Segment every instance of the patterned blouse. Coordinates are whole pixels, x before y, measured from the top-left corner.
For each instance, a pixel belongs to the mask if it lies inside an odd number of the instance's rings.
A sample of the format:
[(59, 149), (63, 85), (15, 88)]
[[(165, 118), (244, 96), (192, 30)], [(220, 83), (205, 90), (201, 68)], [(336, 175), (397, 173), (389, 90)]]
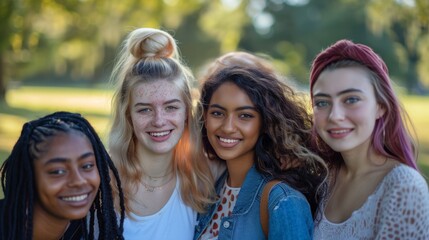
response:
[(428, 185), (422, 176), (415, 170), (405, 165), (401, 164), (392, 169), (384, 178), (373, 193), (360, 208), (354, 211), (350, 218), (340, 223), (334, 223), (329, 221), (324, 215), (324, 211), (328, 197), (322, 202), (317, 215), (315, 224), (314, 239), (327, 239), (331, 240), (340, 239), (346, 239), (350, 240), (357, 239), (361, 240), (368, 239), (411, 239), (415, 240), (422, 239), (429, 240), (429, 196)]
[(233, 188), (227, 185), (226, 180), (221, 192), (220, 198), (222, 199), (220, 204), (216, 212), (213, 216), (211, 221), (209, 225), (201, 236), (200, 240), (216, 240), (218, 237), (219, 227), (221, 220), (224, 216), (230, 216), (233, 210), (236, 203), (240, 188)]

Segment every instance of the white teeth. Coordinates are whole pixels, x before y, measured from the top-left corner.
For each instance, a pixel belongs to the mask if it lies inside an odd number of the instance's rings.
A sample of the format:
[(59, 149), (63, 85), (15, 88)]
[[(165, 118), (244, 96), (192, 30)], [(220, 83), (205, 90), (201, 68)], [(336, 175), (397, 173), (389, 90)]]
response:
[(239, 141), (240, 140), (234, 139), (228, 139), (219, 137), (220, 141), (227, 143), (234, 143)]
[(73, 202), (81, 201), (87, 198), (88, 196), (88, 194), (83, 194), (85, 195), (76, 196), (66, 197), (62, 197), (63, 200), (68, 201), (75, 201)]
[(335, 134), (339, 134), (349, 132), (349, 130), (338, 130), (336, 131), (331, 131), (331, 133)]
[(171, 132), (170, 131), (167, 131), (163, 132), (151, 132), (150, 135), (152, 136), (159, 137), (167, 135)]

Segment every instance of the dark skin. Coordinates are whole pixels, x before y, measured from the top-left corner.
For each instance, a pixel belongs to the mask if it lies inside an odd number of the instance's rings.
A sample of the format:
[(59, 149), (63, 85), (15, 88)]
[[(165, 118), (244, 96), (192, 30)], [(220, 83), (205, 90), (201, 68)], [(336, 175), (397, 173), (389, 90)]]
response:
[(65, 219), (61, 221), (51, 221), (51, 219), (44, 214), (38, 214), (38, 213), (41, 209), (36, 207), (34, 210), (33, 229), (34, 229), (33, 234), (33, 239), (38, 240), (57, 240), (61, 238), (66, 231), (70, 221)]

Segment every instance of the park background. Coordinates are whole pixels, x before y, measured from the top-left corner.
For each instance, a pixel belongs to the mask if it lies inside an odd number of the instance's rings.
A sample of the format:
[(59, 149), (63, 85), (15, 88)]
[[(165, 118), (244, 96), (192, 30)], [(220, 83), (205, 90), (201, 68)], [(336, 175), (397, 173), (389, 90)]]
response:
[(16, 141), (25, 122), (57, 110), (79, 112), (88, 118), (105, 142), (109, 123), (110, 101), (113, 93), (109, 78), (116, 55), (126, 34), (138, 27), (160, 28), (172, 34), (177, 41), (183, 58), (198, 77), (204, 70), (204, 66), (218, 56), (229, 51), (242, 50), (268, 56), (280, 73), (295, 83), (297, 87), (305, 91), (308, 87), (309, 68), (315, 55), (339, 39), (345, 38), (371, 46), (387, 63), (398, 94), (412, 121), (419, 144), (419, 166), (425, 176), (429, 176), (429, 99), (428, 95), (429, 79), (429, 0), (224, 0), (123, 0), (119, 1), (101, 0), (0, 0), (0, 163), (6, 159)]

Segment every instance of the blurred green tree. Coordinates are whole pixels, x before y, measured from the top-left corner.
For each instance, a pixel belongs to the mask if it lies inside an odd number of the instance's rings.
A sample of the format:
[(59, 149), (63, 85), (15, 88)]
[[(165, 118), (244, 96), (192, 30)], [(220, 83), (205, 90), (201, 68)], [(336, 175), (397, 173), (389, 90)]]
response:
[(11, 31), (10, 30), (10, 25), (11, 17), (14, 6), (14, 0), (5, 0), (1, 2), (0, 3), (0, 101), (4, 101), (5, 99), (6, 88), (5, 81), (5, 72), (4, 61), (5, 55), (4, 57), (7, 47), (7, 40), (9, 37)]
[(25, 79), (31, 77), (39, 79), (77, 80), (84, 79), (94, 82), (108, 79), (114, 59), (121, 41), (128, 32), (137, 27), (153, 27), (167, 30), (177, 39), (182, 55), (193, 69), (197, 70), (208, 61), (226, 52), (239, 49), (269, 55), (281, 73), (293, 78), (303, 84), (307, 83), (309, 67), (312, 60), (319, 51), (341, 38), (346, 38), (369, 45), (375, 49), (386, 61), (396, 79), (400, 79), (410, 83), (406, 86), (412, 90), (420, 81), (429, 85), (429, 40), (428, 32), (429, 2), (425, 0), (375, 0), (371, 1), (349, 0), (131, 0), (114, 1), (93, 0), (1, 0), (0, 5), (0, 99), (4, 99), (8, 81)]
[[(389, 65), (396, 65), (394, 55), (390, 50), (392, 46), (391, 41), (385, 36), (377, 36), (368, 30), (366, 20), (367, 18), (365, 8), (368, 1), (351, 0), (266, 0), (263, 5), (257, 8), (258, 12), (253, 19), (253, 25), (248, 26), (243, 37), (240, 42), (239, 47), (253, 51), (259, 51), (268, 54), (273, 57), (275, 62), (282, 73), (294, 79), (301, 84), (307, 84), (309, 68), (313, 59), (322, 49), (327, 47), (340, 39), (345, 38), (372, 46), (377, 52), (381, 52)], [(258, 15), (268, 15), (272, 18), (270, 26), (259, 23), (265, 19), (260, 19)]]
[[(178, 28), (185, 16), (195, 11), (202, 3), (198, 0), (126, 0), (120, 1), (86, 0), (77, 1), (73, 0), (20, 0), (2, 0), (0, 7), (0, 25), (1, 29), (0, 54), (0, 99), (4, 100), (7, 84), (12, 79), (21, 79), (32, 76), (53, 78), (57, 75), (62, 77), (67, 76), (72, 79), (83, 79), (97, 80), (109, 78), (110, 68), (121, 40), (125, 34), (137, 27), (154, 27), (169, 30)], [(2, 62), (6, 55), (9, 62)], [(6, 73), (4, 69), (10, 70)]]
[(367, 9), (369, 20), (370, 29), (378, 35), (387, 34), (395, 44), (395, 49), (396, 56), (400, 61), (401, 65), (397, 67), (404, 68), (405, 74), (407, 91), (421, 93), (423, 89), (422, 83), (429, 88), (429, 0), (374, 0), (368, 2)]
[[(0, 31), (1, 35), (0, 42), (0, 101), (4, 101), (7, 88), (8, 81), (18, 79), (26, 71), (21, 67), (29, 62), (33, 52), (38, 50), (43, 51), (49, 51), (45, 48), (40, 48), (40, 43), (43, 42), (43, 36), (40, 34), (38, 22), (43, 13), (44, 7), (43, 1), (39, 0), (23, 0), (19, 1), (13, 0), (5, 0), (0, 2)], [(35, 64), (29, 68), (37, 68), (37, 64)], [(35, 63), (39, 63), (44, 61), (33, 61)], [(47, 1), (48, 5), (51, 2)]]

